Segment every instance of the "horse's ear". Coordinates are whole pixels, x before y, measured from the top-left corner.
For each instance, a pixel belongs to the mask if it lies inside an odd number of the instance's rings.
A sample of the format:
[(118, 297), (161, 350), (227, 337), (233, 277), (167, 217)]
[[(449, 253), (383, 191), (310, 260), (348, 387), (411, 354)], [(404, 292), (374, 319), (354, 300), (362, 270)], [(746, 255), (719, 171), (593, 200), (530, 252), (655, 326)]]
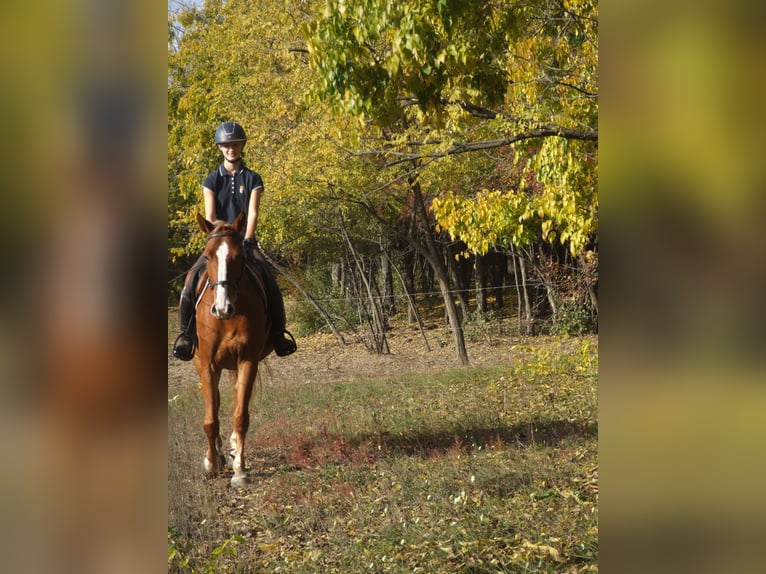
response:
[(197, 212), (196, 217), (198, 224), (202, 231), (208, 234), (211, 232), (214, 226), (211, 222), (207, 221), (205, 217), (201, 213)]
[(239, 214), (233, 223), (233, 226), (240, 235), (244, 235), (247, 218), (245, 212), (240, 212)]

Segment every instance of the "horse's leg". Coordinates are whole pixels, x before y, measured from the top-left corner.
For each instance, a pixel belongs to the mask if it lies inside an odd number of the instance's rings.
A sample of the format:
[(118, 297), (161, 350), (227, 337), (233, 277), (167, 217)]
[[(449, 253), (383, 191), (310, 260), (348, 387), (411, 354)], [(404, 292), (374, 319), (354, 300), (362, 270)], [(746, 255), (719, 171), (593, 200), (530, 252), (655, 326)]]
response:
[[(229, 444), (228, 461), (229, 465), (233, 467), (234, 460), (237, 449), (237, 434), (232, 428), (232, 432), (229, 438)], [(235, 410), (238, 403), (238, 371), (231, 371), (232, 378), (231, 381), (232, 385), (231, 386), (233, 394), (233, 403)]]
[(236, 454), (237, 446), (237, 434), (233, 429), (229, 441), (230, 446), (229, 455), (228, 460), (229, 458), (229, 464), (233, 466), (234, 459)]
[(219, 435), (216, 441), (216, 445), (217, 455), (221, 464), (221, 468), (225, 467), (226, 463), (226, 458), (223, 452), (222, 440), (219, 433)]
[(203, 469), (206, 475), (210, 476), (218, 473), (223, 465), (222, 457), (220, 453), (219, 409), (220, 403), (219, 382), (221, 372), (209, 368), (203, 377), (202, 390), (205, 407), (205, 415), (203, 428), (208, 440), (208, 446), (203, 464)]
[[(229, 446), (227, 460), (228, 464), (233, 467), (233, 465), (236, 449), (236, 434), (233, 430), (229, 438)], [(233, 394), (233, 404), (236, 405), (237, 401), (237, 371), (230, 371), (231, 379), (231, 386)]]
[(239, 364), (237, 383), (235, 390), (235, 403), (233, 417), (233, 431), (231, 439), (231, 444), (233, 451), (233, 460), (232, 464), (234, 475), (231, 480), (232, 486), (241, 486), (247, 483), (247, 476), (245, 472), (244, 447), (245, 438), (249, 427), (249, 404), (257, 371), (257, 363), (251, 362), (243, 362)]

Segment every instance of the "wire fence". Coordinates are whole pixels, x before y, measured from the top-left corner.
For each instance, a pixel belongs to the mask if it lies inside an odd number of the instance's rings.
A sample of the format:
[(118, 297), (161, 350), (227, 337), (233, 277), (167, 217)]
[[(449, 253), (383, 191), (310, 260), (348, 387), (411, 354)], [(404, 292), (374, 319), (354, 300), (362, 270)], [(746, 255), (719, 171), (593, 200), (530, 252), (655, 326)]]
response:
[[(395, 293), (387, 295), (352, 295), (320, 298), (315, 296), (314, 301), (320, 303), (347, 302), (368, 301), (372, 299), (376, 301), (403, 300), (414, 296), (418, 297), (441, 296), (445, 293), (440, 291), (418, 291), (410, 294), (404, 293)], [(484, 287), (471, 287), (463, 289), (446, 290), (446, 294), (463, 294), (488, 293), (509, 290), (515, 291), (518, 286), (514, 284), (506, 284), (508, 285)], [(566, 284), (568, 282), (562, 281), (554, 281), (546, 283), (538, 280), (526, 281), (526, 288), (547, 287)], [(185, 271), (167, 282), (169, 285), (186, 275)]]

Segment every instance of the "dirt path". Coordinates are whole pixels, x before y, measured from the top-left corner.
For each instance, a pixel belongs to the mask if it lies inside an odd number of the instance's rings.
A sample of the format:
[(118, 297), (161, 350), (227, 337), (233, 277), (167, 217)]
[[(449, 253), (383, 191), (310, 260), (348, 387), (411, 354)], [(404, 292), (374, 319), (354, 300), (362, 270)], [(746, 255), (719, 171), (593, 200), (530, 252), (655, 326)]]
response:
[[(448, 327), (429, 325), (426, 334), (431, 350), (426, 350), (420, 332), (412, 326), (395, 324), (387, 335), (391, 354), (381, 355), (368, 351), (361, 341), (354, 341), (347, 335), (347, 345), (342, 346), (332, 334), (319, 334), (297, 338), (299, 352), (283, 359), (272, 354), (263, 364), (261, 372), (267, 384), (313, 384), (354, 379), (358, 377), (371, 378), (404, 375), (414, 372), (422, 373), (447, 371), (462, 367), (455, 355)], [(495, 333), (475, 337), (466, 344), (471, 365), (478, 366), (512, 362), (520, 344), (524, 345), (529, 339)], [(191, 362), (186, 363), (176, 360), (168, 351), (168, 391), (170, 396), (194, 384), (199, 379)], [(169, 350), (175, 334), (170, 333)]]

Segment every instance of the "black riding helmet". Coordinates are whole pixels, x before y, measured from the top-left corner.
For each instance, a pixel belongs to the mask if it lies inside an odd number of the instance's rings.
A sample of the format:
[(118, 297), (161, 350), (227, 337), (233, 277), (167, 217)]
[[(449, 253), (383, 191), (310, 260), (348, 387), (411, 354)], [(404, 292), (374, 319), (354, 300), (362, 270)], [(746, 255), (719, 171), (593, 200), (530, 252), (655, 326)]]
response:
[(230, 121), (222, 123), (216, 130), (215, 135), (215, 143), (218, 144), (242, 141), (247, 141), (247, 137), (242, 126), (235, 122)]

